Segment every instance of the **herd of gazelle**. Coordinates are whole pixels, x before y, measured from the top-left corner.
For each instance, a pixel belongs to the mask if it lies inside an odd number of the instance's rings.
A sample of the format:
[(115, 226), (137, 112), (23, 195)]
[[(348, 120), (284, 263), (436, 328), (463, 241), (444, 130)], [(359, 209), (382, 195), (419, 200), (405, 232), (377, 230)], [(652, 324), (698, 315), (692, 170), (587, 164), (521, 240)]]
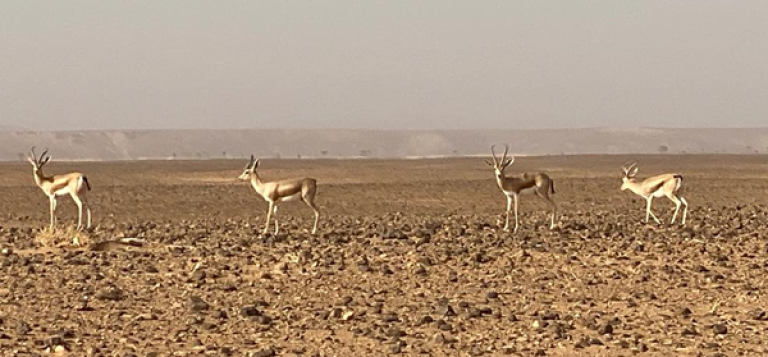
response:
[[(314, 211), (315, 217), (312, 234), (316, 234), (320, 213), (314, 201), (318, 182), (313, 178), (301, 178), (272, 181), (262, 181), (256, 170), (261, 162), (252, 155), (238, 179), (245, 181), (249, 181), (256, 192), (268, 202), (269, 206), (263, 232), (268, 233), (271, 219), (275, 224), (275, 235), (279, 232), (277, 212), (279, 202), (301, 200)], [(504, 174), (504, 170), (514, 162), (515, 158), (506, 158), (509, 150), (507, 144), (501, 158), (496, 158), (495, 145), (491, 147), (492, 161), (485, 160), (486, 164), (493, 167), (497, 184), (507, 199), (504, 230), (509, 231), (509, 215), (514, 202), (515, 233), (519, 227), (518, 210), (520, 195), (528, 193), (535, 194), (548, 202), (552, 209), (550, 229), (554, 229), (557, 205), (550, 195), (555, 193), (554, 182), (547, 174), (539, 172), (525, 173), (519, 177), (509, 177)], [(44, 175), (42, 169), (51, 159), (46, 150), (37, 158), (33, 147), (28, 161), (32, 164), (35, 182), (50, 199), (50, 229), (54, 228), (56, 221), (57, 196), (69, 195), (79, 208), (77, 230), (82, 229), (83, 208), (87, 214), (87, 228), (91, 228), (91, 211), (86, 198), (86, 192), (92, 190), (87, 177), (79, 172), (48, 176)], [(674, 173), (658, 175), (640, 181), (635, 178), (638, 171), (637, 163), (622, 166), (623, 173), (621, 191), (628, 190), (646, 199), (646, 208), (645, 223), (652, 217), (657, 223), (661, 223), (657, 216), (652, 213), (652, 202), (654, 198), (666, 196), (676, 207), (670, 224), (675, 222), (681, 206), (685, 206), (681, 217), (682, 225), (686, 220), (688, 204), (682, 194), (682, 175)]]

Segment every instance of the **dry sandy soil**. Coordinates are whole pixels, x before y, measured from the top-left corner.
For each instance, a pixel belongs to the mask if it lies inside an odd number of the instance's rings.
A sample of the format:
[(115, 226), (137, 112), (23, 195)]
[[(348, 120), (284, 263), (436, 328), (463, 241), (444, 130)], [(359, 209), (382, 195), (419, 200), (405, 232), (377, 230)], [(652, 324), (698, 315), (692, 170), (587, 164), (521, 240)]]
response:
[[(266, 179), (309, 175), (319, 180), (318, 202), (323, 212), (319, 235), (309, 236), (312, 212), (297, 201), (281, 205), (281, 235), (260, 235), (266, 206), (247, 183), (234, 181), (245, 161), (50, 163), (46, 168), (50, 174), (76, 169), (87, 173), (94, 190), (89, 195), (97, 227), (82, 235), (89, 238), (87, 247), (41, 247), (41, 229), (47, 225), (47, 199), (34, 184), (29, 164), (0, 164), (0, 267), (0, 355), (36, 356), (53, 351), (75, 356), (373, 356), (394, 354), (434, 356), (529, 355), (568, 356), (710, 356), (765, 355), (768, 351), (767, 276), (768, 160), (763, 156), (640, 156), (640, 176), (676, 170), (684, 175), (685, 195), (691, 204), (688, 227), (643, 224), (644, 202), (620, 190), (620, 165), (631, 158), (621, 156), (521, 157), (508, 171), (508, 175), (539, 169), (553, 176), (562, 213), (555, 231), (547, 230), (547, 207), (536, 197), (522, 199), (522, 229), (516, 234), (500, 232), (498, 223), (506, 202), (494, 183), (492, 171), (478, 159), (391, 161), (263, 161), (260, 173)], [(59, 210), (60, 231), (75, 222), (75, 204), (63, 198)], [(654, 210), (662, 219), (670, 220), (672, 203), (659, 198)], [(140, 247), (106, 243), (124, 237), (144, 239)]]

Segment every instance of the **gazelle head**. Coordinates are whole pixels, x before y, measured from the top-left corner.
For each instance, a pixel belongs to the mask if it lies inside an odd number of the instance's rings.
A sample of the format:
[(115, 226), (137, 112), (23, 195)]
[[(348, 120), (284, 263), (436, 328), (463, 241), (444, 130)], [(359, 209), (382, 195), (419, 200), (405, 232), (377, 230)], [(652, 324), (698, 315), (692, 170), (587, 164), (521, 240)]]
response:
[(493, 161), (485, 160), (485, 163), (493, 168), (497, 177), (502, 177), (504, 169), (510, 165), (514, 162), (515, 158), (507, 159), (508, 149), (508, 145), (505, 144), (505, 150), (501, 158), (502, 159), (498, 159), (495, 153), (495, 145), (491, 146), (492, 157)]
[(253, 155), (252, 154), (249, 162), (245, 167), (243, 171), (239, 176), (238, 179), (246, 181), (251, 179), (252, 176), (255, 170), (258, 166), (260, 161), (260, 159), (255, 159)]
[(47, 155), (48, 150), (46, 150), (41, 154), (39, 159), (35, 153), (35, 147), (31, 147), (31, 157), (28, 155), (27, 160), (32, 164), (35, 172), (37, 173), (41, 168), (51, 160), (51, 157)]
[(623, 174), (622, 181), (621, 191), (624, 191), (628, 189), (632, 183), (636, 180), (634, 179), (637, 174), (639, 169), (636, 162), (628, 166), (626, 165), (622, 166), (622, 170)]

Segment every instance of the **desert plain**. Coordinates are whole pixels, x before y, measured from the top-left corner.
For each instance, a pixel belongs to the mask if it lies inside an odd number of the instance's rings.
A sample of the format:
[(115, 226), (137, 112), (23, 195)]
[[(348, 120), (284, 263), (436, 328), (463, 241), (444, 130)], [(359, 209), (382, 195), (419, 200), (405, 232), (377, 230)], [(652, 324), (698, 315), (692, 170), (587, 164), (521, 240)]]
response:
[[(236, 181), (245, 160), (78, 162), (52, 162), (45, 167), (47, 175), (77, 170), (86, 173), (94, 189), (88, 195), (96, 226), (82, 233), (82, 247), (66, 245), (76, 220), (76, 207), (68, 197), (60, 198), (57, 232), (48, 232), (48, 199), (34, 183), (29, 163), (0, 163), (0, 356), (70, 355), (75, 356), (499, 356), (758, 356), (768, 354), (768, 228), (768, 161), (764, 155), (522, 156), (506, 171), (509, 176), (534, 171), (545, 171), (554, 179), (560, 211), (555, 230), (548, 230), (548, 207), (537, 197), (524, 196), (521, 201), (521, 229), (515, 234), (499, 229), (506, 202), (482, 158), (403, 160), (263, 160), (259, 172), (264, 180), (308, 176), (318, 179), (317, 202), (322, 212), (319, 233), (311, 236), (312, 211), (298, 201), (280, 205), (281, 234), (261, 234), (267, 205), (247, 183)], [(654, 211), (665, 222), (661, 225), (643, 223), (644, 200), (621, 190), (621, 165), (633, 159), (639, 162), (641, 177), (673, 171), (684, 175), (684, 195), (690, 203), (687, 226), (669, 225), (673, 204), (664, 198), (655, 200)], [(136, 238), (141, 244), (117, 244), (121, 238)], [(50, 244), (57, 233), (63, 245)]]

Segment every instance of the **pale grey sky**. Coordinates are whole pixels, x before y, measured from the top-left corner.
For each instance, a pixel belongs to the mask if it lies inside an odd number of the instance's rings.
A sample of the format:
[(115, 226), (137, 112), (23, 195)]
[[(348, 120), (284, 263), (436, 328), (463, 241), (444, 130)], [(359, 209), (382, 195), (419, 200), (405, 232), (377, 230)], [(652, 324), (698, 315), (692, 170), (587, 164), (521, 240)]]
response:
[(202, 128), (369, 128), (373, 129), (633, 127), (766, 127), (768, 106), (768, 1), (749, 1), (369, 1), (51, 1), (3, 0), (0, 4), (0, 127), (22, 127), (32, 129)]

